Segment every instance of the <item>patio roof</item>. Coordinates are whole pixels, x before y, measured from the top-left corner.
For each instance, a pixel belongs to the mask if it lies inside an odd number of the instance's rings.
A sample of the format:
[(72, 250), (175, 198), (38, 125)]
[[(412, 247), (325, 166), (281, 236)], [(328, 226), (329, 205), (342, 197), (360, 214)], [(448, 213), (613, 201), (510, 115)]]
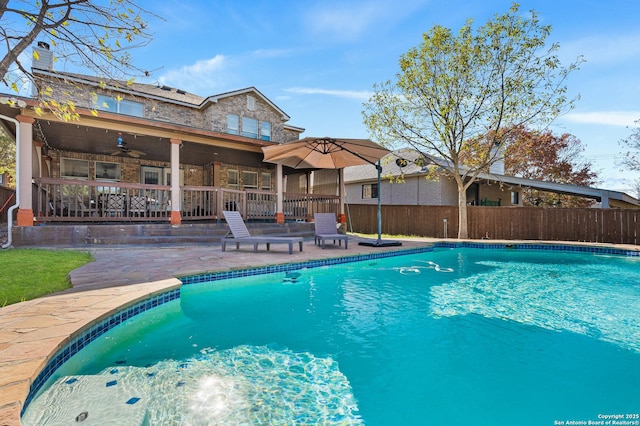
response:
[[(0, 105), (0, 113), (13, 118), (19, 114), (31, 116), (36, 120), (34, 124), (34, 139), (42, 142), (51, 149), (76, 152), (83, 152), (110, 155), (117, 151), (117, 138), (120, 131), (128, 149), (144, 152), (144, 160), (170, 161), (169, 140), (173, 138), (182, 140), (185, 148), (181, 150), (181, 162), (195, 165), (209, 163), (218, 158), (241, 165), (256, 166), (262, 163), (262, 147), (273, 145), (272, 142), (163, 122), (100, 111), (98, 117), (93, 116), (89, 110), (83, 109), (77, 110), (81, 117), (80, 121), (65, 122), (50, 114), (38, 115), (30, 109), (22, 110), (5, 105)], [(9, 122), (2, 122), (11, 135), (15, 138), (15, 126)], [(31, 106), (35, 105), (35, 100), (28, 98), (21, 98)], [(256, 155), (245, 155), (248, 151)]]

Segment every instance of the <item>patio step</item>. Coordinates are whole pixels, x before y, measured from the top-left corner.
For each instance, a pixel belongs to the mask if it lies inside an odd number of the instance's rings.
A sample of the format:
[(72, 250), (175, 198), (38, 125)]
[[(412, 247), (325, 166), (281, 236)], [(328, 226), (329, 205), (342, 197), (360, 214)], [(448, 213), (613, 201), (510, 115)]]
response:
[[(187, 223), (182, 225), (159, 224), (103, 224), (95, 225), (75, 224), (53, 225), (49, 224), (30, 227), (14, 227), (12, 235), (14, 247), (45, 247), (49, 246), (64, 247), (77, 247), (97, 245), (176, 244), (197, 244), (218, 243), (228, 232), (228, 226), (223, 223), (192, 224)], [(282, 224), (268, 223), (254, 223), (248, 222), (247, 226), (252, 235), (277, 235), (311, 237), (314, 233), (313, 223), (295, 222)]]

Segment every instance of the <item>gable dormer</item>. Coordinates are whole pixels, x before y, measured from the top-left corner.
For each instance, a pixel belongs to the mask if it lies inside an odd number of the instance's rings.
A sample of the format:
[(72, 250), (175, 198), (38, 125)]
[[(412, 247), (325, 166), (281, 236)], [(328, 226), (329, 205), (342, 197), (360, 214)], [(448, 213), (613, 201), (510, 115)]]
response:
[(203, 104), (205, 112), (212, 123), (212, 129), (219, 132), (237, 135), (259, 140), (280, 142), (285, 141), (284, 125), (291, 118), (253, 86), (252, 87), (208, 97)]

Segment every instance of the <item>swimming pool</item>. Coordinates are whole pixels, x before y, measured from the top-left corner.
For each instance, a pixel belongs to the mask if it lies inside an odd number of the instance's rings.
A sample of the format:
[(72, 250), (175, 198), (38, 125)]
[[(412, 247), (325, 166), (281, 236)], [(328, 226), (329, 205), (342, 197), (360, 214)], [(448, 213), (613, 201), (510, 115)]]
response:
[(594, 421), (611, 414), (638, 415), (640, 368), (640, 258), (542, 250), (441, 248), (424, 253), (182, 286), (180, 297), (126, 321), (126, 335), (119, 326), (99, 337), (55, 371), (41, 395), (32, 401), (22, 420), (27, 424), (42, 424), (40, 419), (87, 415), (83, 424), (121, 416), (131, 424), (327, 423), (368, 424), (552, 424), (556, 421)]

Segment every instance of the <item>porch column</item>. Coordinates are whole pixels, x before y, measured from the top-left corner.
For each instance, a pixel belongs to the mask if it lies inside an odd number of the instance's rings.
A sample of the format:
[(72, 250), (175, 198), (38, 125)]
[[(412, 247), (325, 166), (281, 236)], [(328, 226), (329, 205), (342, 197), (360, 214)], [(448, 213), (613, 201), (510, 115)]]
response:
[(338, 169), (338, 177), (339, 183), (338, 181), (339, 191), (339, 206), (338, 223), (342, 224), (346, 223), (345, 206), (345, 193), (344, 172), (344, 168)]
[(172, 225), (181, 223), (180, 205), (181, 201), (179, 171), (179, 150), (182, 143), (181, 139), (174, 139), (170, 139), (171, 147), (171, 156), (170, 160), (171, 174), (171, 203), (170, 222)]
[(276, 215), (275, 217), (276, 223), (283, 224), (285, 221), (283, 210), (283, 176), (283, 170), (281, 164), (276, 164)]
[(19, 115), (15, 117), (19, 123), (19, 139), (17, 142), (19, 169), (17, 179), (17, 184), (19, 188), (19, 205), (17, 213), (17, 226), (33, 226), (34, 216), (33, 212), (32, 199), (33, 157), (33, 131), (32, 126), (35, 121), (35, 118)]

